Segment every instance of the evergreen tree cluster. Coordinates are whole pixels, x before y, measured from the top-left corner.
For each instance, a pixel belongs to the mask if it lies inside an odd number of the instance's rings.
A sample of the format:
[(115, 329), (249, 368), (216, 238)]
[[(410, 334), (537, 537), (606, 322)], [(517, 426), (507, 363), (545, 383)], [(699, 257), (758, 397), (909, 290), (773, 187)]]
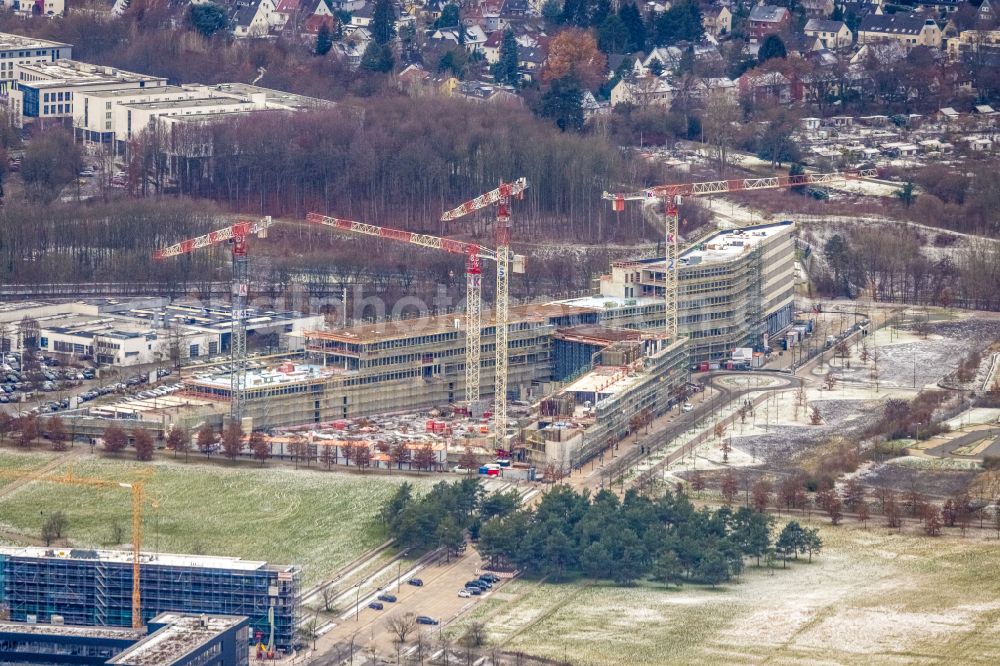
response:
[(743, 571), (745, 559), (793, 555), (811, 544), (815, 553), (819, 550), (819, 536), (803, 536), (808, 530), (782, 531), (781, 552), (772, 538), (773, 518), (745, 506), (735, 511), (728, 508), (696, 510), (684, 494), (667, 494), (654, 500), (630, 490), (621, 501), (610, 491), (601, 491), (592, 498), (560, 485), (546, 494), (534, 510), (521, 509), (483, 521), (479, 534), (479, 552), (495, 566), (515, 567), (529, 574), (557, 580), (580, 576), (628, 585), (647, 577), (667, 584), (693, 582), (715, 585), (729, 580)]
[(414, 496), (413, 487), (410, 483), (402, 483), (382, 509), (382, 518), (401, 547), (420, 550), (444, 547), (452, 554), (461, 549), (467, 532), (475, 539), (482, 521), (506, 516), (515, 511), (520, 503), (517, 492), (485, 494), (478, 478), (467, 478), (457, 482), (439, 482), (425, 495), (419, 498)]

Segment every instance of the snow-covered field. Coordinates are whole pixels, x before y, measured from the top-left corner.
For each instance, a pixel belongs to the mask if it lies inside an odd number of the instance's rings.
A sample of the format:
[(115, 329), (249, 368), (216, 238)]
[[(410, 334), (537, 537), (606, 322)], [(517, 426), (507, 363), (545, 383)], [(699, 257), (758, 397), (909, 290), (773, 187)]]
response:
[[(383, 541), (386, 535), (377, 517), (380, 506), (404, 478), (240, 465), (233, 467), (175, 462), (167, 458), (151, 463), (107, 459), (88, 455), (74, 463), (73, 470), (77, 475), (127, 481), (148, 466), (153, 472), (146, 485), (149, 496), (155, 498), (159, 508), (146, 510), (144, 550), (225, 555), (302, 565), (305, 585), (317, 581)], [(116, 525), (128, 540), (131, 513), (128, 493), (117, 489), (108, 490), (34, 482), (0, 498), (0, 529), (37, 536), (46, 514), (60, 509), (68, 516), (68, 537), (74, 546), (111, 546)], [(9, 458), (29, 461), (31, 466), (39, 466), (46, 460), (40, 455), (9, 452), (0, 457), (0, 464), (7, 464)], [(420, 479), (407, 478), (412, 484), (425, 485)]]
[(491, 637), (510, 651), (521, 650), (578, 665), (757, 664), (992, 664), (1000, 661), (1000, 578), (991, 574), (1000, 564), (1000, 552), (995, 541), (947, 536), (936, 539), (893, 533), (874, 525), (865, 530), (854, 524), (834, 528), (823, 524), (824, 553), (811, 564), (801, 561), (784, 570), (748, 569), (741, 582), (715, 589), (698, 586), (665, 589), (655, 584), (626, 588), (517, 581), (505, 588), (505, 594), (485, 601), (466, 621), (484, 620)]

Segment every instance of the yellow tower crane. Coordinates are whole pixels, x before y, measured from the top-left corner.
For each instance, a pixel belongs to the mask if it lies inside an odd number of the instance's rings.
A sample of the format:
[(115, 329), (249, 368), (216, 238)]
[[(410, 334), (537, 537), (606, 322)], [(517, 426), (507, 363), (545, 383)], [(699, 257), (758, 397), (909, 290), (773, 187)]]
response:
[[(20, 472), (0, 468), (0, 476), (29, 482), (38, 481), (68, 485), (88, 486), (99, 488), (118, 488), (131, 490), (133, 577), (132, 602), (132, 627), (138, 629), (142, 627), (140, 582), (140, 566), (141, 546), (143, 533), (142, 520), (143, 505), (146, 500), (145, 487), (145, 479), (128, 482), (120, 482), (92, 477), (76, 476), (70, 467), (64, 474), (29, 472)], [(153, 508), (157, 508), (156, 500), (150, 500)]]

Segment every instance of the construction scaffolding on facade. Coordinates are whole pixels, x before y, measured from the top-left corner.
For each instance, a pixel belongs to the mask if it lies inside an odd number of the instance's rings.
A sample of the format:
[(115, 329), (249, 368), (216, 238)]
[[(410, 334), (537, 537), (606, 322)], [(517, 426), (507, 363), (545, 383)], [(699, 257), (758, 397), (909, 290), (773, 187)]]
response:
[[(266, 635), (270, 633), (269, 609), (273, 607), (275, 644), (279, 649), (290, 649), (295, 634), (299, 569), (293, 566), (277, 566), (238, 558), (142, 553), (142, 624), (166, 611), (248, 616), (252, 627)], [(99, 626), (132, 626), (132, 554), (123, 551), (21, 547), (0, 549), (0, 600), (8, 609), (11, 619), (18, 621), (51, 622), (55, 616), (67, 624)]]

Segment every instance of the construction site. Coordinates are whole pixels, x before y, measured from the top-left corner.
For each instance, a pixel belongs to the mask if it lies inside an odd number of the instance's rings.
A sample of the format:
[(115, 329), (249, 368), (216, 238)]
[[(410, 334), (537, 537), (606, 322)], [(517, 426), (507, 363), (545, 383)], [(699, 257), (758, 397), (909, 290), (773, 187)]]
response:
[[(274, 224), (270, 218), (247, 222), (161, 250), (156, 257), (164, 259), (222, 242), (232, 243), (234, 279), (231, 331), (226, 337), (231, 362), (188, 366), (181, 393), (95, 406), (74, 418), (80, 433), (96, 437), (111, 418), (130, 418), (163, 438), (174, 424), (194, 429), (206, 423), (218, 428), (236, 418), (246, 433), (262, 429), (272, 436), (272, 455), (288, 455), (280, 436), (290, 429), (307, 433), (309, 457), (321, 458), (323, 437), (339, 421), (396, 432), (388, 443), (371, 440), (370, 463), (379, 466), (394, 442), (408, 440), (414, 428), (396, 429), (381, 420), (411, 414), (415, 423), (434, 415), (448, 417), (447, 434), (433, 433), (446, 458), (434, 464), (443, 469), (469, 446), (488, 459), (495, 450), (528, 465), (576, 466), (630, 430), (630, 422), (638, 411), (659, 415), (683, 400), (689, 369), (708, 369), (730, 359), (734, 349), (750, 349), (766, 360), (770, 340), (793, 321), (794, 247), (791, 221), (720, 231), (681, 252), (668, 223), (668, 258), (617, 262), (598, 280), (599, 290), (589, 297), (507, 306), (506, 278), (498, 279), (497, 302), (492, 309), (481, 304), (481, 260), (497, 261), (499, 276), (525, 271), (525, 261), (498, 242), (499, 250), (310, 213), (309, 223), (465, 256), (468, 300), (464, 312), (317, 327), (299, 332), (286, 355), (259, 360), (247, 360), (248, 238)], [(509, 220), (510, 197), (528, 185), (516, 180), (475, 205), (465, 204), (450, 215), (497, 205), (499, 220)], [(589, 431), (585, 442), (565, 433), (572, 445), (553, 447), (552, 416), (572, 430)], [(553, 404), (565, 405), (566, 395), (578, 397), (572, 408), (550, 409)], [(606, 383), (614, 387), (609, 393), (592, 388)], [(339, 448), (331, 455), (335, 463), (343, 457)]]
[(180, 609), (194, 613), (246, 616), (252, 629), (273, 638), (273, 645), (279, 649), (289, 649), (294, 639), (297, 606), (298, 568), (228, 557), (142, 553), (140, 557), (141, 577), (138, 586), (141, 597), (141, 618), (133, 618), (134, 570), (133, 554), (127, 551), (28, 547), (0, 547), (0, 594), (12, 620), (31, 623), (46, 623), (108, 627), (142, 627), (160, 613)]

